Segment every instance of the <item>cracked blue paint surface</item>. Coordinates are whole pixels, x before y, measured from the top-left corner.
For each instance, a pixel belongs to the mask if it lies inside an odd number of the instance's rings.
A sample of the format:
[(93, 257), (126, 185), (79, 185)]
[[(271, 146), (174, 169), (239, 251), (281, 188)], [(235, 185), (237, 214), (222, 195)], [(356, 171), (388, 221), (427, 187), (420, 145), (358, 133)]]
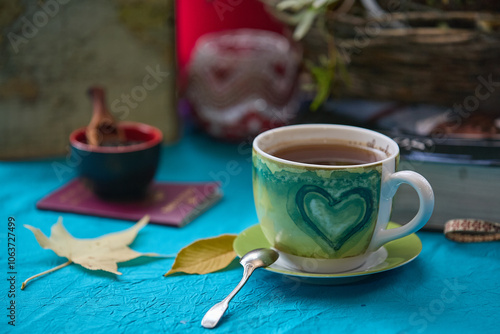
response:
[[(66, 228), (77, 238), (87, 238), (122, 230), (130, 226), (131, 222), (65, 213), (36, 210), (35, 203), (42, 197), (75, 177), (74, 171), (65, 174), (59, 180), (51, 165), (54, 160), (65, 164), (65, 158), (31, 162), (0, 162), (0, 202), (2, 226), (0, 230), (0, 266), (6, 276), (6, 244), (7, 234), (6, 221), (10, 215), (16, 218), (16, 327), (7, 325), (8, 284), (5, 278), (0, 282), (1, 302), (0, 333), (19, 333), (312, 333), (393, 333), (496, 332), (498, 315), (500, 311), (500, 250), (498, 243), (458, 244), (448, 241), (439, 233), (419, 232), (424, 249), (416, 260), (405, 266), (349, 285), (335, 286), (308, 285), (262, 270), (256, 271), (247, 284), (234, 299), (218, 327), (212, 331), (201, 328), (200, 322), (205, 312), (229, 293), (241, 278), (242, 270), (236, 260), (227, 270), (206, 275), (183, 275), (163, 277), (174, 261), (170, 259), (139, 259), (119, 266), (122, 276), (87, 270), (74, 264), (30, 283), (24, 292), (20, 290), (21, 282), (26, 278), (65, 262), (51, 251), (42, 249), (36, 242), (34, 236), (21, 225), (28, 224), (41, 228), (48, 235), (51, 227), (62, 214)], [(140, 232), (131, 248), (143, 252), (174, 253), (195, 240), (227, 233), (238, 233), (257, 222), (252, 196), (250, 145), (220, 143), (188, 129), (183, 139), (174, 145), (164, 147), (157, 181), (211, 181), (218, 178), (223, 183), (224, 199), (187, 226), (180, 228), (149, 225)]]

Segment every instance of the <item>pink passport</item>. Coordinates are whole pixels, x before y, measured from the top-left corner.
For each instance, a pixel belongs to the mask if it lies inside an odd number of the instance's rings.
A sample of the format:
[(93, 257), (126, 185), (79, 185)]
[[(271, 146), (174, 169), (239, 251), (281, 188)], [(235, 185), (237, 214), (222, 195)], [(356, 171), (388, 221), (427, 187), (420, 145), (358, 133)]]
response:
[(221, 198), (221, 194), (219, 184), (215, 182), (195, 183), (156, 183), (152, 185), (147, 197), (138, 201), (106, 201), (99, 198), (84, 185), (79, 179), (75, 179), (42, 199), (36, 205), (38, 209), (68, 212), (97, 216), (137, 221), (147, 214), (151, 217), (149, 222), (180, 227), (185, 225), (211, 206)]

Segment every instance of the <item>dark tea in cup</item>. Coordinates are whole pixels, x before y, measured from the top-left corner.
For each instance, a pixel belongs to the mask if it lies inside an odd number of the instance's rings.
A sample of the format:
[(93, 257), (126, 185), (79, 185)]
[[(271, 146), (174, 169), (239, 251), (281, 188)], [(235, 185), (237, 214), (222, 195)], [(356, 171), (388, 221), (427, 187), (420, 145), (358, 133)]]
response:
[(303, 143), (293, 144), (279, 148), (275, 150), (270, 150), (268, 153), (278, 158), (290, 161), (309, 164), (320, 165), (341, 166), (365, 164), (379, 161), (387, 157), (377, 150), (366, 147), (362, 147), (340, 142), (331, 142), (313, 143)]

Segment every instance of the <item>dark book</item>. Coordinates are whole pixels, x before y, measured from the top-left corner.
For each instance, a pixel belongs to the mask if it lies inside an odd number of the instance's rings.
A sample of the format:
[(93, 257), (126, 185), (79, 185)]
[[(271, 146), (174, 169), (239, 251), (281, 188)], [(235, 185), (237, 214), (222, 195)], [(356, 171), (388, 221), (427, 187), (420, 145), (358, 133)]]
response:
[(114, 201), (101, 199), (85, 186), (79, 179), (75, 179), (42, 199), (37, 204), (37, 209), (77, 213), (81, 214), (137, 221), (147, 214), (150, 218), (151, 223), (181, 227), (188, 223), (219, 200), (222, 196), (219, 185), (215, 182), (197, 183), (156, 183), (152, 185), (145, 199), (130, 201)]

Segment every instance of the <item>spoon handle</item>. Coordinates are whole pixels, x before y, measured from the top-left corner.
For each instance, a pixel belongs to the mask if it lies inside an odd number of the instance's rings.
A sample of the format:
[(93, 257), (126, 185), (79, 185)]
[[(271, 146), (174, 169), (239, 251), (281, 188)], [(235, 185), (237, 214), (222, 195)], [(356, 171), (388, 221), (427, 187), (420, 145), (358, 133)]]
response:
[(250, 276), (254, 271), (255, 267), (251, 265), (246, 265), (244, 268), (243, 276), (239, 283), (234, 289), (226, 298), (209, 309), (205, 315), (202, 320), (201, 325), (206, 328), (213, 328), (216, 326), (228, 307), (229, 303), (233, 297), (237, 294), (247, 281)]

